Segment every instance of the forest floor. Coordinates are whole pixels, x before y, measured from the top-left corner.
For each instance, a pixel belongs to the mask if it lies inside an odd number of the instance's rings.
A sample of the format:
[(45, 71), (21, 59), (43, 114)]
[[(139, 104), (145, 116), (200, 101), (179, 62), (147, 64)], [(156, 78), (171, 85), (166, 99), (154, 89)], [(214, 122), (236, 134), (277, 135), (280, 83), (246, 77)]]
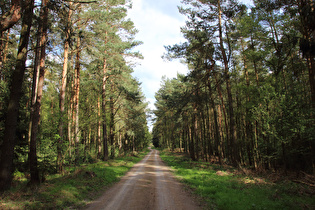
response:
[(147, 155), (149, 150), (138, 154), (132, 154), (104, 162), (98, 162), (77, 167), (69, 167), (65, 175), (56, 174), (47, 176), (45, 182), (33, 188), (27, 187), (27, 179), (16, 176), (12, 189), (0, 194), (0, 209), (107, 209), (210, 209), (234, 210), (243, 209), (315, 209), (315, 189), (313, 185), (314, 177), (303, 173), (298, 178), (294, 176), (282, 176), (278, 174), (268, 173), (260, 174), (244, 169), (236, 169), (227, 165), (223, 166), (203, 161), (191, 161), (187, 155), (177, 152), (170, 152), (166, 150), (160, 152), (153, 150)]
[(23, 173), (15, 174), (12, 188), (10, 190), (0, 194), (0, 210), (17, 209), (80, 209), (85, 207), (89, 203), (101, 195), (104, 191), (117, 182), (137, 163), (142, 160), (149, 150), (138, 153), (131, 153), (123, 157), (116, 157), (116, 158), (105, 162), (101, 161), (82, 165), (78, 167), (66, 167), (66, 171), (64, 175), (58, 174), (46, 175), (46, 181), (37, 186), (31, 187), (27, 186), (28, 181)]
[(98, 199), (90, 204), (87, 209), (92, 210), (104, 209), (113, 210), (127, 209), (130, 210), (167, 210), (177, 209), (180, 210), (193, 210), (202, 209), (200, 201), (195, 200), (193, 196), (184, 187), (172, 174), (169, 167), (162, 162), (159, 155), (159, 151), (155, 150), (152, 150), (142, 161), (137, 164), (123, 177), (121, 181), (108, 190)]
[(161, 152), (161, 157), (164, 162), (171, 167), (176, 177), (183, 183), (190, 188), (197, 196), (202, 198), (206, 204), (208, 209), (238, 210), (265, 209), (315, 209), (315, 186), (311, 183), (315, 180), (313, 176), (302, 173), (297, 179), (296, 174), (286, 175), (268, 172), (260, 173), (246, 169), (237, 169), (227, 165), (220, 165), (203, 161), (192, 161), (186, 154), (178, 152), (172, 152), (165, 150)]

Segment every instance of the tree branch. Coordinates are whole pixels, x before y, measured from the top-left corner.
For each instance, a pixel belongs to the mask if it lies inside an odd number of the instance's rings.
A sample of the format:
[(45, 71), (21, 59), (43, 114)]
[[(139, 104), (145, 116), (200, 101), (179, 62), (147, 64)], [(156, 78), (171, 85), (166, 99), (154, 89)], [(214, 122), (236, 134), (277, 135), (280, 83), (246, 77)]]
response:
[(72, 0), (70, 0), (66, 2), (70, 2), (83, 4), (96, 3), (98, 2), (96, 1), (86, 1)]
[(9, 11), (0, 17), (0, 32), (6, 31), (7, 30), (15, 25), (21, 18), (22, 11), (21, 0), (12, 0), (11, 3), (12, 4), (10, 10), (11, 11)]

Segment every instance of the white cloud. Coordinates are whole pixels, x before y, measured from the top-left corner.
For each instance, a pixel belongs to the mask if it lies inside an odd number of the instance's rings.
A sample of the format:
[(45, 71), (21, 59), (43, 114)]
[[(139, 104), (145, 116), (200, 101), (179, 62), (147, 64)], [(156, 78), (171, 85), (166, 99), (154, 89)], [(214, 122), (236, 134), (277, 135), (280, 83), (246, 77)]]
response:
[[(135, 26), (140, 32), (136, 35), (136, 39), (144, 42), (144, 44), (136, 48), (136, 50), (141, 52), (145, 59), (138, 61), (139, 65), (135, 66), (133, 75), (142, 83), (142, 89), (146, 97), (146, 99), (149, 103), (149, 107), (151, 110), (155, 109), (154, 105), (155, 101), (154, 94), (159, 90), (162, 76), (170, 78), (176, 77), (177, 73), (187, 74), (188, 70), (187, 67), (178, 61), (166, 62), (161, 57), (165, 52), (164, 45), (173, 45), (185, 41), (180, 32), (180, 27), (185, 26), (185, 17), (178, 12), (177, 5), (180, 5), (180, 0), (133, 0), (133, 8), (128, 13), (129, 18), (134, 22)], [(241, 2), (252, 5), (252, 0), (241, 0)], [(153, 126), (149, 124), (151, 130)]]
[(139, 32), (136, 36), (136, 39), (144, 42), (144, 44), (136, 48), (143, 54), (144, 59), (139, 61), (140, 65), (136, 66), (133, 75), (138, 78), (141, 83), (142, 81), (142, 88), (151, 109), (154, 109), (154, 94), (159, 90), (161, 78), (165, 75), (166, 77), (171, 78), (176, 77), (177, 73), (185, 74), (187, 71), (187, 67), (178, 61), (168, 62), (163, 60), (161, 57), (165, 52), (164, 45), (173, 45), (184, 41), (179, 28), (185, 24), (185, 17), (180, 15), (177, 9), (176, 5), (180, 5), (180, 0), (171, 0), (175, 2), (171, 5), (168, 0), (159, 0), (158, 3), (153, 0), (134, 0), (133, 9), (129, 11), (129, 16), (134, 23)]

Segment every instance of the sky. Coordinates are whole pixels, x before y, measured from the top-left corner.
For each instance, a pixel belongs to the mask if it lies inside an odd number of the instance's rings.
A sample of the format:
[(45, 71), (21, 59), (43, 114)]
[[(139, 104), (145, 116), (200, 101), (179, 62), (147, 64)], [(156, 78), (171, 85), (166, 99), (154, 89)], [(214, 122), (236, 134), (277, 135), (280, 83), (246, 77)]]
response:
[[(142, 84), (142, 90), (149, 104), (149, 109), (154, 109), (155, 93), (160, 89), (161, 79), (164, 75), (168, 78), (176, 78), (177, 73), (186, 74), (188, 71), (187, 67), (178, 60), (170, 61), (165, 61), (160, 57), (166, 52), (164, 46), (178, 44), (185, 41), (185, 40), (180, 32), (180, 27), (185, 25), (185, 17), (178, 12), (177, 6), (181, 5), (180, 0), (133, 0), (133, 5), (132, 9), (128, 11), (128, 17), (134, 22), (135, 26), (139, 31), (136, 36), (136, 40), (143, 41), (142, 45), (138, 46), (135, 50), (140, 52), (144, 56), (144, 60), (138, 60), (134, 70), (133, 76), (137, 78)], [(252, 0), (242, 0), (241, 2), (248, 4)]]
[(165, 51), (164, 46), (183, 42), (184, 40), (180, 32), (180, 27), (185, 24), (185, 17), (178, 12), (177, 5), (180, 5), (180, 0), (133, 0), (133, 8), (128, 13), (130, 19), (134, 22), (135, 26), (139, 31), (135, 39), (141, 41), (144, 43), (135, 49), (143, 55), (144, 59), (137, 61), (137, 64), (134, 68), (133, 76), (137, 78), (142, 84), (142, 90), (149, 104), (149, 109), (154, 109), (154, 104), (155, 100), (154, 95), (159, 90), (161, 79), (164, 75), (168, 78), (173, 78), (177, 76), (177, 72), (185, 74), (187, 73), (187, 67), (178, 61), (173, 61), (171, 62), (163, 60), (161, 57)]

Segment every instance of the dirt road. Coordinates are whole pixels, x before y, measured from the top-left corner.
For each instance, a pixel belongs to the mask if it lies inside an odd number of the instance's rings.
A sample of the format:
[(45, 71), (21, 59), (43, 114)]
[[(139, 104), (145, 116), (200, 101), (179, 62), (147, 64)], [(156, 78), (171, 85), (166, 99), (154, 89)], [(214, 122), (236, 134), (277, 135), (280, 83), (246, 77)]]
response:
[(152, 150), (142, 161), (137, 164), (123, 177), (121, 181), (112, 187), (107, 191), (100, 198), (89, 205), (87, 209), (91, 209), (122, 210), (129, 209), (146, 210), (194, 210), (201, 209), (197, 202), (193, 200), (189, 194), (183, 188), (182, 184), (177, 181), (172, 175), (169, 168), (161, 161), (157, 150)]

